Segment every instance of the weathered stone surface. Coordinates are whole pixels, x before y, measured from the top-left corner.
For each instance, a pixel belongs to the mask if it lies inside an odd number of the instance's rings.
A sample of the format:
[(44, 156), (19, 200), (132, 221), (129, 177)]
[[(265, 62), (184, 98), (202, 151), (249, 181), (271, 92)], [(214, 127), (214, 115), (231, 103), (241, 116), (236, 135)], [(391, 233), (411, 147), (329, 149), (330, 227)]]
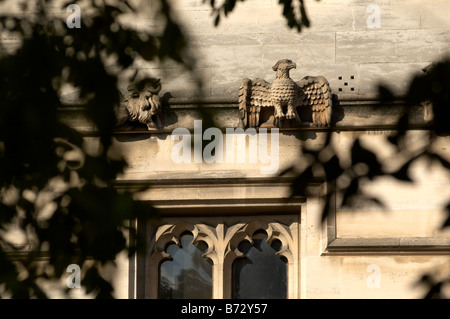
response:
[(360, 31), (354, 32), (336, 32), (336, 62), (373, 63), (413, 62), (430, 61), (441, 58), (445, 54), (449, 54), (450, 30), (440, 29), (435, 30), (400, 30), (369, 32)]
[(273, 61), (282, 56), (298, 61), (319, 65), (323, 63), (328, 64), (334, 62), (335, 56), (335, 48), (334, 43), (330, 41), (327, 43), (305, 43), (299, 42), (294, 45), (267, 45), (262, 48), (263, 56), (263, 63), (267, 64), (269, 60)]
[(149, 78), (147, 79), (135, 82), (128, 85), (126, 93), (122, 93), (122, 100), (119, 105), (115, 107), (114, 111), (116, 119), (116, 125), (120, 126), (129, 121), (138, 121), (148, 127), (148, 129), (157, 128), (162, 128), (163, 125), (160, 118), (162, 110), (162, 106), (160, 98), (158, 94), (161, 89), (160, 79)]
[[(445, 220), (445, 215), (441, 210), (442, 206), (434, 210), (430, 210), (430, 208), (420, 209), (420, 207), (426, 206), (426, 200), (421, 196), (422, 201), (418, 200), (411, 200), (415, 197), (411, 193), (407, 196), (409, 202), (419, 203), (418, 207), (410, 210), (392, 210), (364, 211), (364, 213), (352, 211), (339, 211), (337, 214), (337, 236), (340, 238), (382, 238), (405, 237), (445, 237), (450, 238), (450, 232), (438, 231), (438, 230)], [(427, 198), (433, 195), (433, 189), (422, 192)], [(392, 194), (392, 188), (389, 193)]]
[(360, 73), (359, 82), (358, 93), (362, 94), (378, 92), (378, 85), (384, 85), (390, 88), (395, 93), (400, 94), (408, 90), (412, 77), (419, 74), (423, 74), (421, 69), (428, 64), (426, 63), (362, 63), (359, 67), (359, 75)]
[(430, 2), (428, 1), (420, 5), (421, 11), (421, 28), (425, 29), (434, 28), (450, 29), (450, 22), (448, 18), (450, 10), (450, 2), (446, 1), (435, 2), (437, 1)]
[[(229, 16), (221, 21), (219, 27), (214, 27), (210, 9), (208, 5), (191, 2), (187, 3), (176, 1), (173, 5), (197, 59), (195, 74), (189, 75), (185, 72), (184, 85), (177, 81), (178, 76), (168, 75), (173, 70), (180, 67), (175, 62), (165, 61), (158, 64), (138, 61), (134, 67), (141, 69), (157, 69), (163, 84), (179, 97), (184, 95), (191, 96), (195, 84), (194, 77), (200, 78), (204, 84), (203, 95), (220, 97), (235, 94), (234, 89), (246, 72), (251, 71), (256, 77), (267, 78), (271, 75), (267, 70), (281, 57), (289, 58), (304, 66), (305, 74), (322, 75), (328, 79), (332, 87), (340, 88), (342, 93), (355, 94), (376, 93), (376, 86), (372, 84), (377, 76), (394, 88), (395, 92), (403, 93), (407, 86), (405, 80), (416, 65), (421, 66), (427, 64), (448, 52), (449, 32), (444, 18), (448, 7), (448, 2), (440, 1), (425, 4), (414, 1), (407, 4), (399, 0), (376, 2), (380, 9), (380, 28), (368, 28), (367, 21), (369, 15), (367, 2), (361, 1), (308, 3), (306, 7), (312, 24), (311, 28), (305, 28), (300, 34), (288, 28), (285, 21), (281, 16), (281, 9), (276, 1), (266, 1), (259, 3), (250, 0), (239, 4)], [(137, 29), (153, 30), (157, 34), (161, 32), (164, 26), (164, 20), (158, 17), (144, 16), (132, 18)], [(337, 80), (335, 75), (342, 76), (343, 80)], [(356, 78), (350, 80), (350, 74)]]
[[(382, 107), (375, 102), (376, 84), (381, 81), (400, 95), (407, 89), (409, 77), (449, 50), (449, 0), (376, 0), (380, 8), (380, 28), (369, 28), (367, 24), (369, 2), (362, 0), (323, 0), (319, 2), (307, 2), (306, 6), (312, 25), (300, 34), (288, 29), (277, 0), (249, 0), (238, 2), (234, 11), (215, 28), (208, 3), (200, 0), (171, 0), (176, 16), (181, 22), (198, 60), (192, 73), (173, 61), (149, 62), (138, 60), (119, 82), (125, 90), (129, 75), (138, 70), (139, 76), (161, 78), (164, 128), (149, 131), (144, 127), (118, 130), (114, 136), (114, 149), (130, 163), (127, 170), (116, 183), (118, 188), (152, 186), (137, 199), (153, 201), (161, 209), (179, 214), (178, 221), (188, 219), (192, 213), (202, 214), (202, 219), (212, 221), (211, 214), (238, 214), (232, 222), (241, 222), (244, 214), (247, 219), (265, 219), (261, 212), (288, 212), (300, 220), (297, 251), (299, 257), (291, 263), (298, 266), (294, 273), (300, 298), (422, 298), (426, 288), (415, 285), (420, 277), (430, 269), (438, 270), (440, 278), (449, 278), (448, 249), (449, 232), (438, 229), (445, 216), (440, 208), (446, 204), (449, 177), (446, 171), (425, 165), (412, 167), (410, 175), (418, 184), (406, 186), (402, 182), (383, 179), (377, 180), (365, 190), (382, 197), (390, 210), (384, 211), (374, 207), (341, 210), (328, 218), (328, 224), (321, 224), (322, 201), (318, 197), (312, 196), (291, 206), (284, 203), (290, 192), (288, 181), (261, 174), (260, 169), (265, 163), (249, 163), (249, 145), (238, 150), (246, 152), (245, 163), (174, 163), (170, 154), (176, 142), (170, 138), (175, 128), (194, 129), (194, 120), (201, 119), (198, 104), (212, 115), (220, 129), (239, 127), (238, 90), (241, 79), (248, 76), (272, 81), (275, 77), (271, 67), (279, 58), (289, 58), (297, 62), (297, 69), (291, 73), (292, 78), (300, 79), (307, 75), (324, 75), (339, 98), (336, 127), (331, 128), (333, 145), (343, 164), (349, 163), (351, 146), (357, 137), (364, 146), (376, 153), (386, 166), (394, 168), (402, 164), (391, 159), (396, 150), (385, 139), (393, 130), (402, 110), (402, 100)], [(301, 127), (296, 129), (279, 129), (279, 172), (295, 163), (300, 171), (307, 164), (301, 149), (318, 149), (325, 144), (325, 129)], [(148, 265), (119, 255), (114, 282), (117, 298), (135, 297), (136, 286), (143, 282), (149, 284), (148, 278), (137, 276), (146, 271)], [(126, 17), (120, 22), (135, 29), (162, 33), (165, 21), (153, 13), (157, 1), (147, 2), (151, 6), (136, 17)], [(84, 107), (73, 106), (60, 111), (62, 121), (90, 136), (95, 134), (95, 126), (86, 120)], [(411, 121), (418, 129), (425, 129), (431, 115), (423, 106), (414, 109)], [(446, 158), (450, 158), (449, 137), (441, 137), (434, 150)], [(98, 137), (86, 137), (85, 150), (92, 155), (98, 150)], [(380, 287), (372, 287), (368, 284), (375, 273), (368, 270), (371, 264), (379, 267)], [(2, 34), (2, 43), (12, 47), (19, 44), (14, 35)], [(409, 143), (413, 149), (420, 144), (420, 134), (415, 134)], [(327, 185), (321, 184), (316, 189), (317, 195), (322, 193)], [(202, 80), (202, 95), (197, 90), (197, 80)], [(68, 14), (63, 10), (55, 9), (52, 14)], [(87, 297), (72, 290), (72, 297)]]

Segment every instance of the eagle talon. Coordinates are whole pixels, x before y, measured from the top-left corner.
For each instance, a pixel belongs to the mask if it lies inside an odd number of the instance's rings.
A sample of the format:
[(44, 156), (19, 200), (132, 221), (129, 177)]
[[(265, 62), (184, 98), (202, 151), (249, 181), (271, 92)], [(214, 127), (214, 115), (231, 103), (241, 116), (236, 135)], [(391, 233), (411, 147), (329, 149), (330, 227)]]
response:
[(290, 111), (289, 110), (286, 114), (286, 119), (294, 119), (296, 118), (296, 114), (294, 112)]
[(285, 116), (281, 109), (277, 108), (275, 108), (274, 114), (274, 118), (277, 119), (283, 119)]

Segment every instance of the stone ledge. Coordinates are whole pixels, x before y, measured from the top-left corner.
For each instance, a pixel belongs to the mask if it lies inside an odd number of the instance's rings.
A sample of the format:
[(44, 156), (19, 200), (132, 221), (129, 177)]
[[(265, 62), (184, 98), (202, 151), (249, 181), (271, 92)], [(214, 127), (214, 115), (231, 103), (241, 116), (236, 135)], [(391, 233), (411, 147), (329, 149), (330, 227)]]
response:
[(216, 199), (208, 200), (168, 200), (152, 201), (152, 205), (158, 214), (163, 217), (174, 216), (206, 216), (209, 218), (216, 216), (233, 216), (237, 215), (254, 216), (260, 216), (263, 214), (290, 214), (299, 215), (301, 210), (301, 206), (305, 204), (306, 199), (300, 198), (293, 200), (287, 200), (283, 201), (279, 199), (255, 198), (250, 199), (252, 200), (244, 199), (226, 200), (220, 201)]
[[(113, 185), (118, 188), (141, 188), (144, 186), (151, 186), (163, 187), (167, 186), (172, 187), (179, 187), (183, 188), (187, 186), (197, 186), (202, 187), (220, 186), (222, 187), (227, 186), (232, 187), (246, 185), (252, 185), (263, 186), (268, 185), (272, 186), (277, 185), (291, 185), (295, 178), (295, 175), (261, 177), (243, 176), (232, 175), (224, 176), (224, 174), (220, 174), (219, 177), (208, 174), (197, 174), (197, 178), (188, 178), (182, 173), (176, 173), (164, 172), (164, 175), (156, 175), (146, 179), (118, 179), (113, 182)], [(320, 185), (325, 181), (322, 179), (316, 179), (312, 185)]]
[(389, 253), (424, 254), (428, 253), (433, 254), (437, 254), (450, 255), (450, 238), (411, 237), (400, 237), (398, 238), (336, 238), (327, 245), (324, 255), (356, 254)]
[[(237, 97), (218, 97), (216, 98), (193, 99), (185, 98), (173, 98), (165, 99), (163, 105), (163, 117), (164, 127), (150, 130), (140, 124), (132, 124), (117, 128), (115, 135), (134, 134), (169, 134), (176, 128), (182, 127), (193, 131), (193, 122), (202, 118), (202, 112), (208, 113), (215, 122), (216, 127), (223, 129), (240, 127)], [(281, 128), (279, 132), (300, 131), (332, 131), (355, 130), (395, 130), (397, 122), (405, 107), (403, 97), (399, 95), (394, 101), (381, 106), (375, 95), (336, 95), (337, 102), (334, 107), (333, 117), (335, 124), (330, 127), (311, 127), (308, 122), (302, 126), (294, 128)], [(68, 105), (58, 109), (61, 121), (88, 136), (96, 136), (97, 132), (93, 124), (86, 116), (86, 107), (82, 105)], [(423, 105), (412, 107), (410, 114), (411, 129), (429, 129), (429, 110)]]
[[(290, 211), (295, 210), (299, 213), (299, 207), (306, 203), (306, 198), (299, 196), (291, 197), (291, 187), (292, 179), (288, 177), (242, 178), (180, 178), (168, 178), (161, 179), (121, 180), (114, 181), (112, 185), (119, 190), (139, 190), (134, 199), (145, 202), (150, 202), (153, 207), (166, 211), (178, 211), (182, 209), (186, 209), (207, 211), (211, 214), (233, 214), (237, 209), (243, 212), (251, 208), (260, 210), (282, 211), (286, 209)], [(317, 195), (323, 193), (323, 181), (318, 180), (311, 184), (310, 193)]]

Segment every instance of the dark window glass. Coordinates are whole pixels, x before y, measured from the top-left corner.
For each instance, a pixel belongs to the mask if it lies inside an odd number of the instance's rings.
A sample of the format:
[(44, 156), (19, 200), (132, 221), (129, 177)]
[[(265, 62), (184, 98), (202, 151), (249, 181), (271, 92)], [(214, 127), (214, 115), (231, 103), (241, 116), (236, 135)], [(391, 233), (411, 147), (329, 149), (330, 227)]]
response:
[(212, 264), (209, 258), (201, 257), (206, 252), (207, 246), (203, 241), (193, 245), (193, 234), (187, 233), (182, 235), (180, 241), (182, 247), (172, 244), (167, 247), (166, 251), (172, 258), (172, 260), (167, 260), (160, 264), (160, 274), (159, 297), (163, 299), (183, 299), (206, 298), (212, 298)]
[(281, 242), (275, 239), (270, 246), (267, 242), (267, 235), (263, 232), (258, 232), (253, 237), (253, 245), (246, 241), (242, 242), (239, 246), (239, 250), (245, 254), (245, 257), (236, 259), (233, 264), (233, 297), (239, 299), (282, 299), (287, 297), (287, 260), (283, 257), (276, 256), (275, 253), (281, 249)]

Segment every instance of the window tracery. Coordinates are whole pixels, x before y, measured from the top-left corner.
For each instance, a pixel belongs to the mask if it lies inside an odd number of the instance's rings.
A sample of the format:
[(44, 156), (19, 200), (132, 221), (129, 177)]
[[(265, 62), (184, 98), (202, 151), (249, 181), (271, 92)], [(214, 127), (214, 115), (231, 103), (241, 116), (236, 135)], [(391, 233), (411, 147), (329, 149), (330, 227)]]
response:
[(259, 219), (246, 222), (239, 222), (222, 219), (216, 223), (207, 224), (200, 222), (190, 222), (184, 221), (165, 224), (157, 228), (153, 241), (153, 246), (149, 264), (150, 268), (149, 274), (150, 288), (149, 294), (150, 298), (159, 298), (161, 294), (159, 287), (161, 283), (161, 276), (160, 267), (163, 262), (172, 258), (171, 254), (166, 249), (173, 244), (181, 248), (183, 234), (191, 234), (192, 245), (198, 245), (201, 241), (206, 246), (201, 258), (209, 259), (212, 264), (212, 298), (233, 298), (233, 263), (237, 259), (246, 257), (241, 244), (246, 242), (253, 246), (256, 239), (261, 247), (260, 233), (265, 234), (263, 245), (272, 245), (278, 242), (278, 248), (274, 253), (280, 260), (284, 260), (286, 265), (286, 273), (289, 280), (286, 279), (287, 290), (286, 294), (287, 298), (297, 298), (298, 294), (297, 280), (298, 274), (298, 223), (293, 217), (283, 222)]

